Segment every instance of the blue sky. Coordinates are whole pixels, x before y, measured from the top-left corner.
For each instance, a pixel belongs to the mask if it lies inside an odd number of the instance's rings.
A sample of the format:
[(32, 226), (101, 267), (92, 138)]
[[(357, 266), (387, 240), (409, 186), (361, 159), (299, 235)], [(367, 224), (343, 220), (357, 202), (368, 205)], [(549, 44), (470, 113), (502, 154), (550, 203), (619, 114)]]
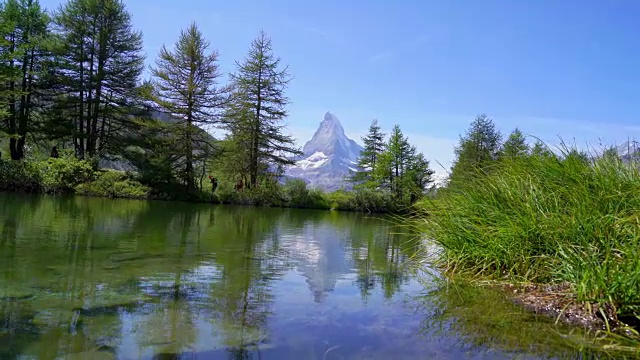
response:
[[(640, 104), (637, 87), (640, 82), (640, 47), (637, 40), (640, 33), (640, 2), (633, 0), (600, 1), (590, 0), (481, 0), (440, 1), (418, 0), (287, 1), (135, 0), (125, 0), (136, 28), (143, 32), (149, 65), (153, 62), (162, 44), (172, 45), (183, 28), (196, 21), (212, 46), (219, 51), (222, 71), (234, 70), (234, 61), (244, 57), (251, 41), (261, 29), (272, 37), (274, 49), (294, 77), (287, 92), (292, 101), (288, 122), (290, 130), (302, 144), (311, 136), (327, 110), (338, 116), (349, 136), (359, 141), (374, 117), (387, 130), (397, 123), (427, 157), (438, 172), (443, 173), (436, 161), (448, 167), (453, 157), (453, 147), (476, 115), (484, 112), (494, 119), (498, 128), (506, 133), (517, 127), (550, 143), (558, 143), (558, 136), (578, 144), (621, 143), (629, 137), (640, 138)], [(46, 8), (57, 8), (61, 0), (40, 0)]]

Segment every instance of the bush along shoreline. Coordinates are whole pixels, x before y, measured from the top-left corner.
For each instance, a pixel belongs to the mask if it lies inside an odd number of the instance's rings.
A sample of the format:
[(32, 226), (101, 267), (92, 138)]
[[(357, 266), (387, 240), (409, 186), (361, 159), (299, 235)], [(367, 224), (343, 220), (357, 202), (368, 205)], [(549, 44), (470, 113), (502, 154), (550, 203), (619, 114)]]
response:
[[(628, 157), (624, 158), (611, 149), (597, 156), (590, 156), (565, 146), (557, 152), (527, 150), (516, 156), (498, 156), (484, 163), (469, 162), (460, 155), (454, 166), (449, 185), (439, 190), (437, 199), (424, 199), (418, 205), (422, 214), (414, 220), (426, 236), (437, 244), (438, 251), (432, 262), (451, 279), (464, 279), (501, 288), (516, 302), (536, 312), (553, 315), (566, 322), (592, 328), (617, 341), (606, 346), (640, 353), (640, 208), (640, 162)], [(459, 149), (464, 150), (466, 139), (474, 139), (470, 136), (464, 139)]]
[(71, 155), (58, 158), (50, 158), (43, 160), (27, 160), (15, 161), (0, 158), (0, 191), (26, 193), (60, 195), (71, 195), (148, 200), (184, 201), (222, 204), (349, 211), (373, 213), (405, 213), (409, 211), (408, 207), (399, 205), (390, 194), (365, 188), (352, 191), (340, 190), (329, 193), (316, 189), (309, 189), (304, 181), (299, 179), (289, 180), (283, 184), (275, 183), (253, 189), (235, 190), (230, 182), (221, 182), (213, 194), (205, 179), (200, 190), (188, 191), (183, 185), (171, 182), (148, 184), (134, 174), (116, 170), (104, 169), (95, 170), (95, 164), (88, 160), (80, 160)]

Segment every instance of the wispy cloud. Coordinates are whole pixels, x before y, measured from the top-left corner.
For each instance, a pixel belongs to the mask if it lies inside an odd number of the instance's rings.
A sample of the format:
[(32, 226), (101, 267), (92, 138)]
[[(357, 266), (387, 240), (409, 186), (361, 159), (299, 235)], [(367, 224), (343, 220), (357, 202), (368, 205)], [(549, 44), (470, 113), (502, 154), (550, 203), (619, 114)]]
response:
[(392, 58), (397, 55), (393, 51), (387, 50), (389, 51), (384, 51), (370, 56), (367, 60), (369, 63), (374, 65), (377, 64), (381, 63)]
[(382, 50), (374, 53), (367, 58), (367, 62), (373, 65), (377, 65), (390, 60), (395, 57), (399, 56), (409, 51), (427, 43), (430, 38), (425, 34), (421, 34), (400, 43), (400, 44), (391, 48)]

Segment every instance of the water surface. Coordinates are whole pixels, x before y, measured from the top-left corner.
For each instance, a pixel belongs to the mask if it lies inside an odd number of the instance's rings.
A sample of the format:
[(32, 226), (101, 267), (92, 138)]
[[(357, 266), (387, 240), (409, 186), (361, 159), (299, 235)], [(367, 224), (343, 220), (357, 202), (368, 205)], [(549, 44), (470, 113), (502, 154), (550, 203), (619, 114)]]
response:
[[(0, 193), (0, 359), (439, 359), (484, 358), (585, 358), (568, 339), (571, 330), (557, 328), (550, 322), (512, 307), (496, 294), (477, 292), (465, 297), (461, 291), (449, 288), (424, 288), (413, 271), (422, 243), (382, 218), (350, 213), (222, 206), (168, 202), (154, 202), (85, 198), (38, 197)], [(486, 316), (498, 314), (501, 321)]]

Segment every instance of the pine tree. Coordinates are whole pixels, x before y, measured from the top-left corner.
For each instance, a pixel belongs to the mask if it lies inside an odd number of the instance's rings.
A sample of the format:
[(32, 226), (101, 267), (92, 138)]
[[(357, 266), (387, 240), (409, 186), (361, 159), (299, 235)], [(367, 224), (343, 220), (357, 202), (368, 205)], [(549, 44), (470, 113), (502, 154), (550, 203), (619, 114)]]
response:
[(226, 138), (222, 143), (222, 151), (221, 155), (217, 160), (217, 167), (222, 174), (230, 181), (235, 183), (240, 179), (243, 183), (247, 183), (250, 176), (251, 161), (250, 152), (252, 142), (251, 135), (249, 128), (250, 121), (253, 115), (249, 108), (241, 106), (240, 102), (235, 101), (228, 106), (224, 116), (226, 127), (228, 133)]
[(503, 145), (500, 153), (501, 157), (508, 158), (513, 158), (517, 157), (526, 156), (529, 152), (529, 147), (526, 142), (525, 138), (521, 131), (517, 127), (509, 136), (507, 140)]
[(350, 180), (354, 182), (371, 186), (373, 178), (372, 176), (373, 170), (377, 167), (378, 158), (382, 152), (384, 152), (386, 145), (384, 141), (385, 135), (378, 124), (377, 120), (374, 119), (369, 127), (368, 134), (362, 138), (364, 144), (364, 148), (359, 157), (358, 162), (358, 166), (359, 170), (351, 175)]
[(7, 0), (0, 9), (2, 45), (0, 45), (2, 68), (1, 72), (5, 75), (2, 84), (2, 93), (5, 93), (3, 111), (6, 117), (6, 131), (11, 138), (9, 143), (11, 158), (15, 160), (23, 159), (27, 133), (33, 129), (33, 116), (37, 95), (38, 81), (43, 68), (43, 61), (46, 57), (47, 53), (44, 46), (49, 34), (49, 17), (36, 0)]
[(484, 171), (498, 158), (502, 135), (495, 128), (493, 121), (485, 115), (480, 115), (475, 118), (465, 136), (460, 138), (460, 144), (455, 148), (456, 159), (452, 168), (451, 175), (451, 184), (462, 179), (467, 176), (471, 176), (479, 171)]
[(290, 80), (287, 67), (280, 69), (280, 59), (273, 55), (271, 39), (262, 31), (259, 36), (253, 40), (248, 55), (242, 63), (237, 63), (237, 72), (231, 75), (235, 91), (234, 98), (234, 109), (227, 118), (229, 126), (242, 135), (243, 139), (248, 139), (248, 159), (249, 187), (257, 186), (258, 178), (262, 175), (266, 175), (283, 166), (293, 164), (292, 155), (298, 155), (302, 153), (295, 145), (295, 141), (292, 136), (284, 134), (284, 126), (282, 122), (287, 116), (286, 107), (289, 101), (285, 94), (286, 86)]
[(111, 137), (126, 133), (129, 113), (131, 108), (137, 105), (139, 78), (143, 70), (142, 37), (140, 32), (132, 30), (131, 17), (121, 0), (70, 0), (56, 12), (54, 19), (57, 35), (55, 84), (51, 85), (54, 90), (51, 96), (56, 102), (56, 107), (52, 109), (51, 121), (63, 122), (71, 119), (72, 137), (77, 156), (81, 158), (91, 157), (109, 152), (109, 141)]
[(181, 32), (180, 36), (172, 51), (163, 46), (152, 72), (155, 79), (154, 87), (155, 91), (153, 97), (162, 111), (168, 114), (176, 121), (174, 134), (177, 138), (179, 146), (175, 149), (184, 165), (183, 179), (189, 191), (195, 190), (195, 179), (194, 162), (201, 159), (195, 159), (195, 151), (201, 154), (214, 145), (203, 139), (202, 132), (208, 127), (219, 124), (222, 108), (226, 103), (227, 88), (218, 86), (220, 75), (218, 65), (218, 51), (207, 52), (210, 45), (205, 39), (194, 22), (188, 29)]
[(539, 141), (536, 141), (530, 152), (531, 156), (553, 156), (553, 154), (548, 148), (545, 144), (538, 140)]
[(390, 155), (391, 159), (392, 174), (390, 187), (395, 196), (399, 199), (402, 199), (404, 191), (403, 184), (403, 178), (407, 169), (409, 161), (414, 154), (412, 153), (415, 149), (410, 146), (407, 139), (402, 132), (399, 125), (395, 125), (392, 130), (387, 146), (387, 150)]
[(434, 171), (430, 169), (429, 162), (422, 153), (418, 153), (415, 148), (410, 152), (414, 154), (409, 160), (407, 174), (405, 178), (406, 184), (406, 188), (405, 192), (410, 195), (409, 203), (412, 204), (424, 195), (425, 192), (433, 181)]

